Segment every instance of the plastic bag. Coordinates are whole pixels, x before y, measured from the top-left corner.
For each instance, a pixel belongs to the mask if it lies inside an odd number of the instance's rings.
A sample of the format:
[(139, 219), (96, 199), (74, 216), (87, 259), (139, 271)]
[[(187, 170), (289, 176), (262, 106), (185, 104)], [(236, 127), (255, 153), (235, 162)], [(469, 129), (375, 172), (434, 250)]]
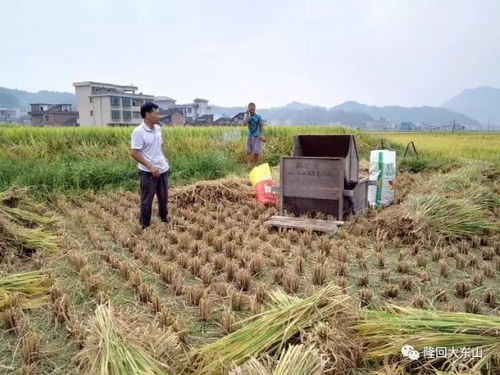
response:
[(253, 168), (249, 175), (252, 186), (253, 187), (257, 202), (261, 204), (273, 205), (276, 206), (277, 199), (275, 195), (272, 191), (272, 187), (273, 183), (270, 169), (269, 165), (266, 163)]
[(370, 185), (368, 189), (368, 200), (370, 205), (376, 208), (392, 204), (394, 201), (394, 192), (392, 184), (396, 177), (396, 152), (387, 150), (373, 150), (370, 154), (370, 162), (369, 167), (370, 181), (375, 181), (376, 185)]

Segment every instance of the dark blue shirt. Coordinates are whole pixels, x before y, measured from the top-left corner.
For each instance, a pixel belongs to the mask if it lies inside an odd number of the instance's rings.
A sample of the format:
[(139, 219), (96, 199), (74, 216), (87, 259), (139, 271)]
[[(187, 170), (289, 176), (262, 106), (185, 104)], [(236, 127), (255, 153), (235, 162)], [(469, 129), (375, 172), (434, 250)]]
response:
[(254, 137), (260, 136), (261, 134), (261, 130), (260, 123), (262, 119), (260, 115), (256, 113), (248, 117), (248, 135)]

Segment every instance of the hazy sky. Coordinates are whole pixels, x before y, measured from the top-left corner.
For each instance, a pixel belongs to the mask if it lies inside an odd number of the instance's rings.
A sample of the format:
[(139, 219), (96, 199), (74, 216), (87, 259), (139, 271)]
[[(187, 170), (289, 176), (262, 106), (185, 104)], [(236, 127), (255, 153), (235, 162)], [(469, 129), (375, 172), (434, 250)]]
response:
[(260, 1), (214, 0), (196, 1), (100, 0), (74, 1), (0, 0), (1, 51), (0, 56), (0, 86), (31, 91), (48, 90), (73, 92), (72, 82), (89, 80), (123, 84), (136, 84), (143, 93), (172, 96), (180, 103), (202, 96), (217, 105), (243, 105), (252, 100), (260, 107), (279, 106), (294, 100), (331, 107), (349, 99), (376, 105), (439, 105), (464, 89), (482, 86), (500, 87), (500, 0), (358, 0)]

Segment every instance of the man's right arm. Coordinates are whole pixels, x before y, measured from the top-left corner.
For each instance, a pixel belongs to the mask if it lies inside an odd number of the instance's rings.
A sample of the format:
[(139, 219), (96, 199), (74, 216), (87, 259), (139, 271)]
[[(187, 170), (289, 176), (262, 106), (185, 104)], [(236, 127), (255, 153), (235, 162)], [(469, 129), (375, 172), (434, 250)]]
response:
[(139, 149), (131, 149), (130, 154), (134, 160), (135, 160), (139, 163), (147, 167), (150, 171), (154, 177), (159, 177), (160, 174), (158, 169), (153, 165), (144, 159)]

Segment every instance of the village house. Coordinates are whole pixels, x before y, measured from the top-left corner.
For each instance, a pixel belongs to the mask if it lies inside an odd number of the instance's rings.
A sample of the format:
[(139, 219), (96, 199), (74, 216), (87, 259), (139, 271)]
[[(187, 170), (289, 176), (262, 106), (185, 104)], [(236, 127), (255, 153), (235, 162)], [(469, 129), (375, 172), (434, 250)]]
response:
[(38, 103), (29, 104), (31, 105), (31, 111), (27, 113), (30, 115), (31, 125), (38, 126), (54, 125), (67, 126), (76, 126), (77, 124), (78, 112), (73, 110), (71, 104), (56, 104)]
[(82, 126), (116, 126), (137, 125), (142, 122), (142, 118), (140, 114), (140, 108), (145, 102), (154, 100), (154, 96), (137, 93), (138, 87), (131, 85), (127, 86), (104, 83), (86, 81), (73, 83), (77, 100), (79, 115), (78, 123)]
[(185, 123), (185, 119), (183, 114), (179, 109), (173, 108), (169, 108), (171, 109), (160, 109), (160, 120), (162, 124), (167, 125), (184, 125)]

